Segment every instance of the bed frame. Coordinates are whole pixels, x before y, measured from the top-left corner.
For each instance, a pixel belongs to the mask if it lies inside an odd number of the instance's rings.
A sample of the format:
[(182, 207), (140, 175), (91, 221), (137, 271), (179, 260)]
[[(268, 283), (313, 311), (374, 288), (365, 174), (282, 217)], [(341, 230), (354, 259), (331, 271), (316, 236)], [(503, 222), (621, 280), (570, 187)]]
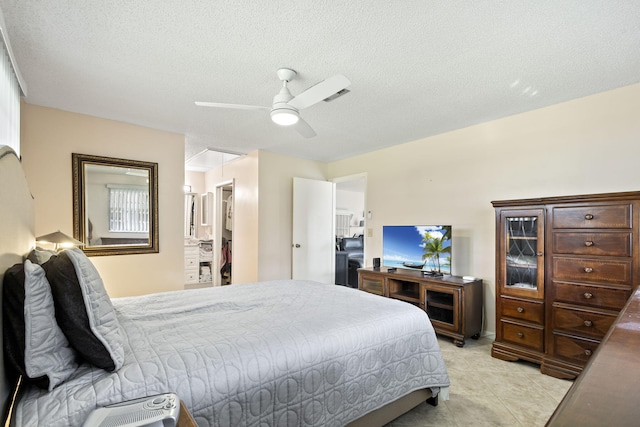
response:
[(371, 412), (356, 420), (348, 424), (347, 427), (360, 427), (383, 426), (387, 424), (396, 418), (411, 410), (425, 401), (433, 406), (438, 406), (438, 396), (433, 396), (430, 389), (419, 389), (399, 399)]
[[(6, 146), (0, 146), (0, 322), (2, 318), (2, 287), (4, 272), (14, 264), (22, 262), (24, 258), (35, 245), (34, 222), (34, 202), (27, 183), (20, 161), (13, 150)], [(426, 389), (416, 391), (368, 414), (350, 423), (348, 427), (359, 427), (382, 426), (425, 401), (437, 406), (437, 395), (434, 399), (430, 390)], [(3, 351), (0, 351), (0, 400), (5, 418), (5, 423), (9, 415), (7, 411), (15, 397), (11, 395), (14, 386), (9, 384), (5, 375), (4, 368)], [(0, 345), (3, 350), (2, 334), (0, 329)]]

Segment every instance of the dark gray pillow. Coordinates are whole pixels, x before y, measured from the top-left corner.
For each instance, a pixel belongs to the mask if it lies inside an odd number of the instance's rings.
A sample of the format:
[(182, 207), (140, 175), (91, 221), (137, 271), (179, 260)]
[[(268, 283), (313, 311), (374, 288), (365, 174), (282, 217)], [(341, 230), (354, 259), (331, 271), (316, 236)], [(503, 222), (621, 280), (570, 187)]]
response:
[(27, 260), (23, 264), (16, 264), (5, 273), (3, 295), (5, 355), (11, 378), (14, 382), (18, 374), (40, 387), (50, 391), (74, 373), (77, 368), (75, 353), (57, 324), (55, 318), (54, 305), (50, 287), (42, 267)]
[(57, 322), (71, 344), (84, 360), (107, 371), (114, 371), (122, 366), (124, 359), (124, 337), (109, 297), (95, 267), (80, 249), (72, 248), (60, 252), (43, 265), (47, 278), (50, 282), (55, 306)]

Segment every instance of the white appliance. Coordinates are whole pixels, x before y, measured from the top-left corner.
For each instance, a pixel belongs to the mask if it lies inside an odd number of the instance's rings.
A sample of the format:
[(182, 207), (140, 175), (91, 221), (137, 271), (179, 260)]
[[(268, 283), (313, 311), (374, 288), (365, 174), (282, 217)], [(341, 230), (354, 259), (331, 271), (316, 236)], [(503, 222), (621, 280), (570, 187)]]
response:
[(127, 401), (98, 408), (91, 413), (83, 425), (83, 427), (175, 427), (179, 418), (180, 406), (180, 402), (178, 396), (173, 393), (166, 393)]

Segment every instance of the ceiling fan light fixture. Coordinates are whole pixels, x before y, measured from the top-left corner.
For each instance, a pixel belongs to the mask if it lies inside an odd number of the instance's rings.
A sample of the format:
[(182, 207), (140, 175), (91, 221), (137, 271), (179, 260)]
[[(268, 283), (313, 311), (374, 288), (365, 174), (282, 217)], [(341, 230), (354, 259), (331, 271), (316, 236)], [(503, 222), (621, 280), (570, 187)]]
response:
[(277, 109), (273, 109), (270, 114), (273, 122), (279, 125), (284, 126), (290, 126), (295, 124), (299, 121), (299, 117), (298, 112), (292, 109), (288, 108), (279, 108)]

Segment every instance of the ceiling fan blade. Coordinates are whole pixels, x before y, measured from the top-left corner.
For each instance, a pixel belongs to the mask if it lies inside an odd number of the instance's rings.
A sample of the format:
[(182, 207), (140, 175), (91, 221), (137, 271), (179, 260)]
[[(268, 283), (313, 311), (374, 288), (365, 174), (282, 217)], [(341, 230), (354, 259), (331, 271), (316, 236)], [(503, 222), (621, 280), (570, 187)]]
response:
[(288, 104), (299, 110), (309, 107), (333, 95), (349, 86), (351, 83), (348, 78), (341, 74), (339, 74), (320, 82), (294, 97)]
[(297, 123), (295, 123), (292, 127), (305, 138), (312, 138), (316, 136), (316, 132), (312, 129), (310, 125), (300, 117)]
[(231, 104), (220, 103), (206, 102), (201, 102), (197, 101), (194, 103), (198, 106), (210, 107), (221, 108), (240, 109), (251, 110), (270, 110), (270, 107), (256, 106), (251, 105)]

